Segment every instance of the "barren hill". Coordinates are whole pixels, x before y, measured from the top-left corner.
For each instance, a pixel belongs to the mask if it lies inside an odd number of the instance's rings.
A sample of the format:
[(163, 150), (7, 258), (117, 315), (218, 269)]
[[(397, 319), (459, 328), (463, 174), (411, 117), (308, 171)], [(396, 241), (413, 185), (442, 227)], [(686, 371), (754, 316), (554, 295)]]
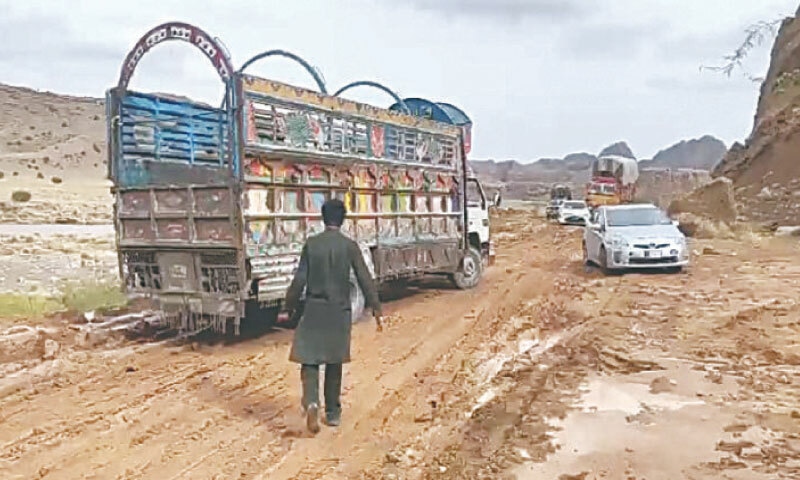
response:
[[(64, 96), (0, 84), (0, 222), (94, 222), (108, 220), (110, 213), (110, 199), (105, 181), (105, 123), (103, 102), (97, 99)], [(24, 191), (31, 194), (31, 200), (26, 202), (10, 201), (13, 191)]]

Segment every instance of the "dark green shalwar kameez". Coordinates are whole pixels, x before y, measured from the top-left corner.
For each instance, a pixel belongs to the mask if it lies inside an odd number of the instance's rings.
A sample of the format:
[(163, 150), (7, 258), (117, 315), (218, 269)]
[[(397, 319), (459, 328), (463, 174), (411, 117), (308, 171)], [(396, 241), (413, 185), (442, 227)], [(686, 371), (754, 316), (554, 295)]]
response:
[(342, 370), (342, 364), (350, 362), (350, 348), (352, 317), (350, 298), (350, 273), (352, 268), (367, 303), (375, 315), (380, 315), (381, 311), (377, 290), (357, 244), (335, 228), (328, 228), (323, 232), (308, 239), (302, 251), (298, 268), (286, 295), (286, 310), (292, 312), (297, 308), (301, 294), (305, 287), (306, 298), (302, 317), (296, 329), (289, 360), (301, 364), (301, 376), (303, 387), (303, 407), (307, 408), (313, 403), (319, 404), (319, 366), (325, 364), (325, 408), (328, 418), (338, 418), (341, 410), (340, 401)]

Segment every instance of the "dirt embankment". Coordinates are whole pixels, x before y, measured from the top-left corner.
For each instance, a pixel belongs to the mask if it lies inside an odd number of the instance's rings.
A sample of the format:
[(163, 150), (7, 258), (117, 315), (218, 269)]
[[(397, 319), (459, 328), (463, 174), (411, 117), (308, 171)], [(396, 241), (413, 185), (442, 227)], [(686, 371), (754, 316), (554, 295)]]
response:
[(755, 222), (776, 222), (782, 225), (800, 225), (800, 164), (796, 160), (796, 154), (800, 149), (800, 66), (800, 21), (796, 16), (784, 20), (772, 49), (769, 70), (762, 86), (752, 132), (743, 144), (735, 144), (713, 171), (714, 176), (724, 176), (733, 180), (743, 217)]
[(43, 333), (20, 327), (6, 334), (24, 337), (30, 356), (0, 358), (0, 444), (0, 477), (9, 479), (112, 478), (167, 479), (213, 478), (298, 479), (648, 478), (747, 479), (790, 478), (800, 469), (800, 350), (800, 309), (795, 298), (800, 276), (796, 244), (779, 239), (692, 241), (693, 264), (685, 275), (631, 274), (606, 278), (581, 264), (580, 229), (558, 228), (525, 211), (513, 211), (496, 221), (500, 256), (477, 290), (461, 293), (440, 282), (411, 287), (387, 300), (388, 323), (380, 335), (369, 322), (354, 327), (354, 362), (346, 368), (343, 426), (311, 437), (304, 431), (299, 413), (298, 369), (287, 361), (291, 332), (282, 330), (229, 343), (169, 341), (141, 344), (54, 321)]

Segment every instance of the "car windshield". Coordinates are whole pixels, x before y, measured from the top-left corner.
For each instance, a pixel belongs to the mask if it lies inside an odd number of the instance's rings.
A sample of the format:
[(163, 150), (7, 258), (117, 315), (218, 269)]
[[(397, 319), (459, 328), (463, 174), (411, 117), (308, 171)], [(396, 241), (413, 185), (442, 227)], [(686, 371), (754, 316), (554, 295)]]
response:
[(607, 210), (607, 226), (614, 227), (638, 226), (659, 225), (666, 225), (671, 224), (671, 220), (662, 210), (655, 208), (637, 208), (633, 209), (611, 209)]
[(581, 209), (586, 208), (586, 204), (583, 202), (566, 202), (564, 205), (565, 208), (570, 209)]

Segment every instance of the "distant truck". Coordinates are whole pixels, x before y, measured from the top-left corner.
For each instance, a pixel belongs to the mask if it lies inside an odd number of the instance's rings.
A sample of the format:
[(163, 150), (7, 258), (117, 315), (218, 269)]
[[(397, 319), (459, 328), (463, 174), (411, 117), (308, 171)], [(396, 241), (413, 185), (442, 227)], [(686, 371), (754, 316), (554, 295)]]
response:
[[(390, 110), (331, 96), (316, 72), (298, 57), (283, 51), (263, 52), (235, 71), (226, 50), (211, 35), (186, 23), (166, 23), (149, 31), (126, 57), (117, 85), (106, 94), (109, 177), (115, 199), (114, 217), (120, 272), (127, 294), (151, 298), (173, 327), (188, 333), (208, 329), (224, 333), (231, 325), (236, 335), (246, 313), (262, 314), (265, 309), (279, 306), (296, 269), (305, 239), (323, 230), (320, 208), (329, 197), (343, 200), (351, 213), (342, 230), (359, 243), (365, 260), (377, 282), (433, 274), (448, 275), (459, 289), (474, 288), (494, 253), (487, 210), (491, 205), (477, 179), (469, 175), (466, 166), (470, 142), (470, 118), (452, 105), (398, 97)], [(127, 86), (140, 58), (150, 49), (167, 40), (182, 40), (200, 49), (213, 64), (226, 88), (220, 108), (179, 97), (130, 91)], [(316, 79), (319, 92), (245, 74), (243, 68), (273, 52), (299, 61)], [(352, 310), (356, 320), (364, 307), (364, 299), (353, 276)]]
[(555, 184), (551, 187), (550, 194), (550, 200), (572, 200), (572, 194), (571, 190), (568, 186), (561, 184)]
[(605, 205), (618, 205), (632, 202), (635, 196), (636, 184), (639, 175), (637, 160), (615, 155), (606, 155), (593, 160), (591, 167), (591, 180), (587, 186), (585, 198), (588, 206), (593, 209)]

